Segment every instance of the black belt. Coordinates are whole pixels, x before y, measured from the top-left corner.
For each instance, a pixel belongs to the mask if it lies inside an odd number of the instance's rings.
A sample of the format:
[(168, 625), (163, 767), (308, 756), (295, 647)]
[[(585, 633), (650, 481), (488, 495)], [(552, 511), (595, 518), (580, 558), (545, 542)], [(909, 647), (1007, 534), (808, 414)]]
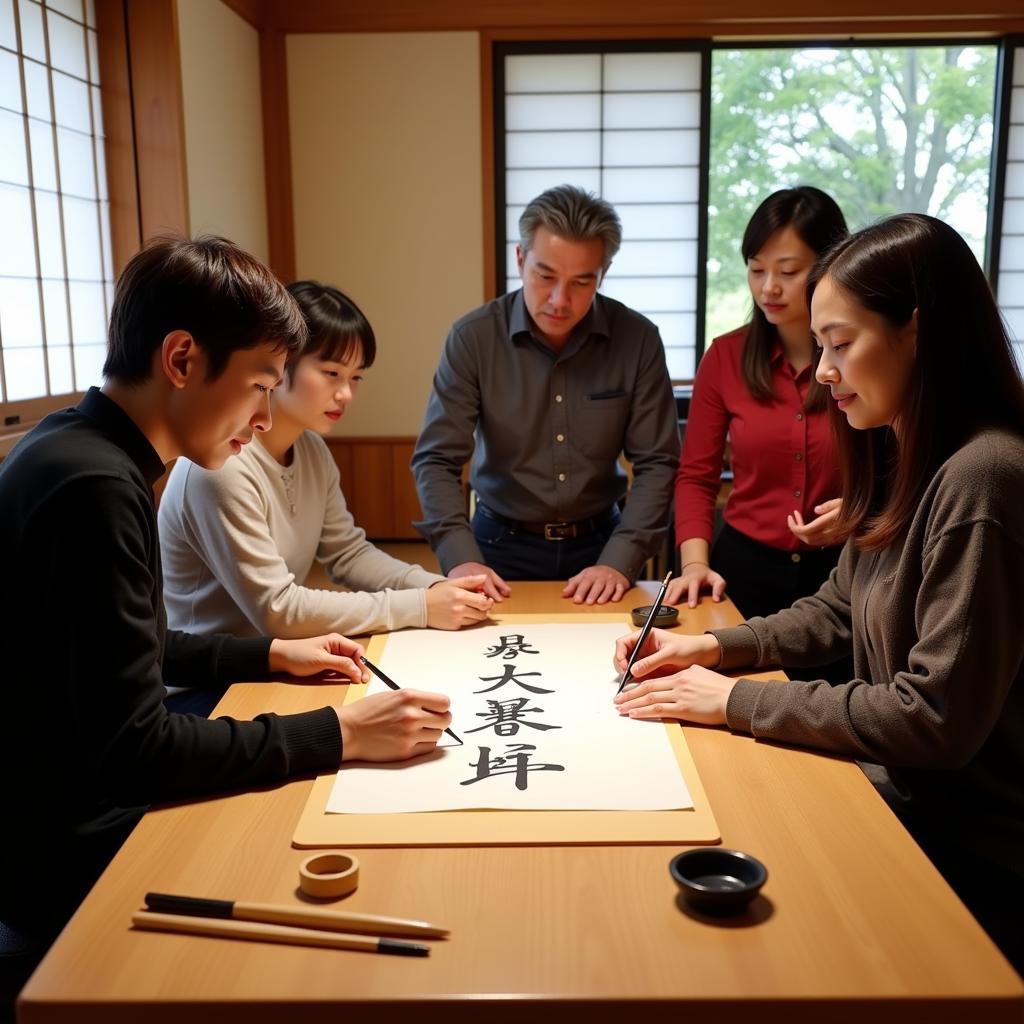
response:
[(477, 509), (481, 514), (516, 531), (542, 536), (547, 540), (556, 541), (581, 538), (613, 525), (616, 517), (614, 511), (602, 516), (573, 521), (567, 521), (548, 523), (530, 523), (511, 519), (497, 513), (483, 503), (477, 502)]

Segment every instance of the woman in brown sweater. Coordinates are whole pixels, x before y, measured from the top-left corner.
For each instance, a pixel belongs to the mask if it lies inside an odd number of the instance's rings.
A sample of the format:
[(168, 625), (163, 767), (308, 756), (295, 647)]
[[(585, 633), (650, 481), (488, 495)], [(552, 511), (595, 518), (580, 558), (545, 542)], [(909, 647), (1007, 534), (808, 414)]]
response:
[[(1024, 387), (988, 283), (969, 248), (951, 228), (932, 217), (902, 214), (855, 234), (822, 257), (809, 280), (818, 380), (829, 386), (843, 478), (840, 528), (849, 538), (835, 571), (817, 593), (772, 616), (694, 637), (654, 631), (632, 673), (641, 683), (616, 698), (620, 712), (636, 718), (681, 718), (847, 755), (885, 768), (871, 774), (904, 823), (1019, 970), (1024, 970), (1019, 908), (1024, 902), (1024, 558)], [(814, 677), (791, 684), (731, 678), (714, 671), (785, 664), (810, 669), (852, 652), (856, 677), (836, 686)], [(616, 661), (621, 671), (637, 639), (637, 633), (618, 641)]]

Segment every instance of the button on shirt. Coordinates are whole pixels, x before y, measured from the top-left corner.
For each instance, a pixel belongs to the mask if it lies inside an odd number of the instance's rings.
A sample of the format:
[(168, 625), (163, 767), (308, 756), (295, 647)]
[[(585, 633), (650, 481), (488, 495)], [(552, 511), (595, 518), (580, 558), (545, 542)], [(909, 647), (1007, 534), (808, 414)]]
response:
[(468, 522), (460, 479), (462, 466), (472, 456), (470, 482), (482, 501), (503, 518), (529, 523), (575, 521), (606, 515), (627, 491), (627, 478), (618, 461), (621, 452), (633, 464), (634, 480), (622, 518), (598, 560), (633, 579), (663, 539), (679, 447), (676, 410), (659, 333), (651, 322), (615, 300), (599, 295), (563, 350), (557, 354), (535, 332), (520, 290), (490, 302), (454, 323), (447, 339), (412, 462), (425, 519), (415, 525), (429, 539), (445, 572), (466, 561), (484, 561)]
[(814, 505), (841, 496), (838, 463), (826, 411), (808, 412), (802, 408), (811, 382), (811, 366), (796, 374), (778, 345), (771, 357), (771, 380), (775, 397), (769, 402), (759, 402), (751, 394), (743, 378), (741, 367), (746, 327), (716, 339), (702, 359), (696, 377), (675, 491), (675, 520), (677, 541), (698, 537), (711, 541), (715, 502), (718, 495), (726, 436), (731, 440), (734, 483), (723, 517), (732, 527), (758, 542), (786, 551), (800, 551), (806, 546), (788, 530), (786, 515), (800, 509), (805, 521), (815, 519)]

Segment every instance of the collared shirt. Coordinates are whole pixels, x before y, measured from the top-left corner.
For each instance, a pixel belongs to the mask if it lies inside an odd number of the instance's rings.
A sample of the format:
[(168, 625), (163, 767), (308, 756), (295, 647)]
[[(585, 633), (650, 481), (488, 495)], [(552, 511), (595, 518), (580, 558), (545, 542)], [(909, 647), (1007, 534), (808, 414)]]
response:
[(519, 290), (490, 302), (456, 322), (448, 335), (412, 462), (425, 520), (414, 525), (429, 539), (445, 572), (464, 562), (484, 560), (469, 526), (460, 479), (462, 467), (472, 455), (470, 482), (482, 501), (503, 517), (529, 523), (573, 521), (604, 515), (627, 493), (627, 477), (617, 461), (621, 452), (633, 465), (634, 479), (622, 517), (598, 560), (633, 579), (663, 539), (679, 447), (676, 409), (659, 333), (651, 321), (600, 293), (562, 351), (556, 353), (537, 335)]
[(683, 453), (675, 485), (675, 522), (677, 542), (696, 537), (711, 541), (716, 497), (719, 493), (726, 437), (731, 441), (734, 484), (724, 511), (725, 521), (750, 538), (780, 550), (798, 551), (805, 545), (789, 531), (785, 517), (794, 510), (800, 510), (805, 520), (815, 519), (814, 505), (841, 495), (838, 462), (826, 411), (806, 412), (803, 406), (811, 381), (810, 365), (796, 374), (778, 345), (771, 357), (771, 378), (774, 397), (766, 403), (753, 398), (742, 376), (742, 351), (747, 331), (745, 327), (716, 339), (701, 361), (697, 373), (684, 440)]

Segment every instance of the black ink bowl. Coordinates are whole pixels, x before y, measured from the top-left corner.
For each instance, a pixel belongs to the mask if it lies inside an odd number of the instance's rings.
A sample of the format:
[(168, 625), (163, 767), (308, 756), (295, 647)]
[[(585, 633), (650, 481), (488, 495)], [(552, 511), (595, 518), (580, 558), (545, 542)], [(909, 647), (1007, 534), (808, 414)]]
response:
[(759, 860), (744, 852), (718, 848), (700, 848), (686, 851), (675, 856), (670, 863), (670, 873), (680, 888), (684, 897), (692, 908), (708, 914), (729, 914), (741, 912), (756, 896), (767, 879), (767, 870)]
[[(678, 624), (679, 616), (678, 611), (674, 606), (660, 604), (653, 623), (654, 628), (670, 628)], [(631, 613), (633, 624), (639, 628), (643, 627), (651, 610), (651, 604), (634, 608)]]

